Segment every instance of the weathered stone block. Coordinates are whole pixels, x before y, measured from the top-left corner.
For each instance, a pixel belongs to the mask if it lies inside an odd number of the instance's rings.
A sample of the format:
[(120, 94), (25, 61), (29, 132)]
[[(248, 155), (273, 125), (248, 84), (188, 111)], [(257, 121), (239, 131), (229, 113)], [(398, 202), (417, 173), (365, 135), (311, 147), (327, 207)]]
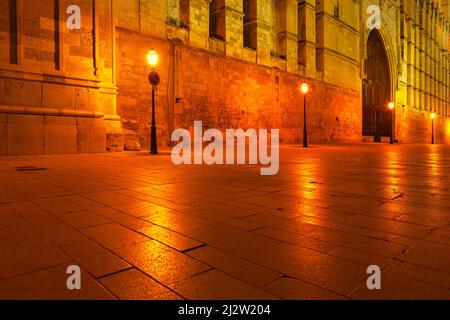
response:
[(42, 106), (46, 108), (75, 109), (75, 87), (71, 86), (55, 84), (50, 84), (44, 83), (42, 92), (43, 92), (42, 102)]
[(114, 4), (115, 8), (117, 25), (120, 27), (132, 30), (139, 31), (139, 14), (140, 0), (130, 0), (126, 1), (118, 0), (114, 0)]
[(0, 156), (8, 154), (7, 153), (7, 143), (6, 139), (7, 135), (6, 118), (6, 115), (4, 114), (0, 114)]
[(130, 130), (124, 130), (124, 150), (127, 151), (139, 151), (141, 150), (141, 146), (139, 140), (138, 133)]
[(80, 118), (76, 118), (77, 126), (81, 127), (85, 126), (90, 127), (88, 126), (100, 127), (104, 128), (105, 126), (104, 119), (102, 118), (88, 118), (78, 117)]
[[(166, 36), (166, 24), (165, 24), (167, 17), (167, 1), (153, 0), (148, 0), (146, 1), (139, 1), (140, 17), (141, 17), (140, 24), (140, 28), (141, 32), (155, 36), (160, 37)], [(126, 24), (129, 24), (129, 20), (126, 20)]]
[(0, 105), (2, 104), (6, 104), (7, 99), (6, 98), (6, 92), (5, 81), (4, 79), (0, 79)]
[(111, 133), (107, 132), (106, 135), (106, 151), (111, 152), (123, 152), (124, 150), (125, 139), (123, 134), (115, 133)]
[(43, 116), (33, 115), (7, 115), (7, 149), (9, 155), (34, 155), (43, 154), (44, 148), (43, 121)]
[(222, 40), (213, 38), (210, 38), (209, 41), (209, 47), (210, 51), (221, 54), (225, 54), (226, 52), (226, 42)]
[[(97, 110), (102, 112), (106, 115), (116, 115), (117, 113), (117, 102), (116, 100), (117, 96), (116, 94), (106, 93), (101, 93), (99, 92), (97, 97), (97, 94), (92, 94), (93, 98), (98, 99), (98, 104), (93, 106), (91, 104), (91, 108), (96, 107)], [(91, 102), (89, 103), (92, 103), (92, 99)]]
[(10, 105), (27, 106), (39, 107), (42, 103), (41, 89), (42, 85), (41, 83), (33, 82), (18, 80), (7, 80), (5, 86), (6, 104)]
[(124, 145), (124, 150), (127, 151), (140, 151), (141, 149), (140, 142), (136, 140), (125, 140)]
[(120, 118), (110, 120), (105, 120), (104, 122), (106, 130), (106, 151), (113, 152), (120, 152), (124, 151), (124, 136)]
[(101, 111), (97, 108), (101, 107), (100, 102), (100, 97), (99, 93), (97, 89), (85, 88), (77, 88), (76, 91), (76, 95), (75, 108), (78, 110), (96, 110)]
[(105, 127), (85, 126), (77, 126), (78, 144), (78, 153), (101, 153), (106, 151), (106, 131)]
[(209, 27), (209, 6), (210, 4), (208, 0), (190, 0), (190, 43), (192, 46), (206, 49), (208, 47)]
[(248, 62), (255, 63), (256, 63), (256, 61), (257, 55), (256, 50), (247, 48), (243, 48), (242, 51), (242, 59)]
[(44, 142), (45, 140), (44, 150), (45, 154), (73, 154), (77, 153), (77, 136), (76, 119), (67, 117), (44, 117)]
[(167, 25), (167, 35), (168, 39), (184, 43), (188, 43), (189, 39), (189, 30), (187, 29), (171, 25)]

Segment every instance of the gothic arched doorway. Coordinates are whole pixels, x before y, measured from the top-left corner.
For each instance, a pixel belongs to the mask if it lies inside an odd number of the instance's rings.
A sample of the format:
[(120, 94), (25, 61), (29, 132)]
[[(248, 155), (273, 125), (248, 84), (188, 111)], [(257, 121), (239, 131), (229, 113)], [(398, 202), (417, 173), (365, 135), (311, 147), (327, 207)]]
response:
[(373, 30), (369, 36), (367, 44), (367, 58), (365, 62), (366, 77), (363, 81), (363, 136), (373, 136), (375, 142), (380, 142), (382, 137), (390, 136), (391, 125), (390, 112), (387, 107), (391, 97), (391, 87), (389, 63), (386, 50), (385, 50), (381, 36), (378, 30)]

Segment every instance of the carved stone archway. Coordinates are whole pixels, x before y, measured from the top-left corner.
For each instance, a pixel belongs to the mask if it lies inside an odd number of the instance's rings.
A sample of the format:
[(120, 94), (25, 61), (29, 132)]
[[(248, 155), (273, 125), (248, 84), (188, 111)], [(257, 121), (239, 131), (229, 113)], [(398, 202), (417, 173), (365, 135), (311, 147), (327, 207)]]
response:
[(363, 122), (363, 136), (373, 136), (375, 142), (381, 141), (381, 137), (390, 136), (391, 122), (390, 112), (387, 107), (388, 102), (392, 100), (394, 89), (392, 78), (393, 72), (387, 51), (380, 30), (374, 29), (369, 34), (366, 45), (366, 51), (364, 63), (365, 76), (363, 80), (362, 89), (363, 114), (362, 118)]

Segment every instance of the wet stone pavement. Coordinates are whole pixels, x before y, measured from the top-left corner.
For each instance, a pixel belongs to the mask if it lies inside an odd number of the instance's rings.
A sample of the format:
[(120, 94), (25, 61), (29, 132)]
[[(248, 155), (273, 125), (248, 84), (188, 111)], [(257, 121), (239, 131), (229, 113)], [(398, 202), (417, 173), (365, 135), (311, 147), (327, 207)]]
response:
[[(296, 146), (281, 146), (279, 175), (260, 176), (260, 166), (206, 166), (173, 166), (168, 153), (154, 157), (143, 153), (57, 156), (0, 157), (0, 299), (377, 299), (450, 299), (450, 146), (434, 145), (336, 144), (316, 146), (306, 150)], [(82, 290), (68, 290), (66, 270), (69, 265), (80, 265)], [(381, 267), (381, 290), (369, 290), (366, 285), (367, 269), (371, 264)]]

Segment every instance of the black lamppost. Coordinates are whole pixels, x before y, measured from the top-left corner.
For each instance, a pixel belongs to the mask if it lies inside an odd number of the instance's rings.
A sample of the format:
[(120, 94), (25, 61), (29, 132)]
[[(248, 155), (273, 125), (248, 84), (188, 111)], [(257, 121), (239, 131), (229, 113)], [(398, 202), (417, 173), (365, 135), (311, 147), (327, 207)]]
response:
[(307, 108), (306, 95), (308, 92), (309, 88), (307, 83), (302, 83), (301, 88), (301, 92), (303, 93), (304, 99), (304, 120), (303, 139), (303, 147), (306, 148), (308, 147), (307, 125)]
[(395, 103), (393, 102), (389, 102), (388, 107), (390, 110), (390, 118), (391, 116), (390, 125), (390, 144), (394, 144), (394, 136), (395, 126), (394, 119), (395, 107)]
[(158, 154), (157, 141), (156, 123), (155, 114), (155, 92), (157, 88), (160, 83), (160, 78), (159, 74), (155, 71), (155, 67), (158, 61), (158, 55), (156, 51), (152, 50), (148, 52), (147, 58), (148, 62), (152, 69), (148, 77), (150, 83), (152, 87), (152, 112), (151, 135), (151, 141), (150, 154)]
[(434, 126), (434, 120), (436, 116), (435, 112), (432, 112), (430, 115), (430, 116), (432, 123), (432, 142), (430, 143), (435, 144)]

